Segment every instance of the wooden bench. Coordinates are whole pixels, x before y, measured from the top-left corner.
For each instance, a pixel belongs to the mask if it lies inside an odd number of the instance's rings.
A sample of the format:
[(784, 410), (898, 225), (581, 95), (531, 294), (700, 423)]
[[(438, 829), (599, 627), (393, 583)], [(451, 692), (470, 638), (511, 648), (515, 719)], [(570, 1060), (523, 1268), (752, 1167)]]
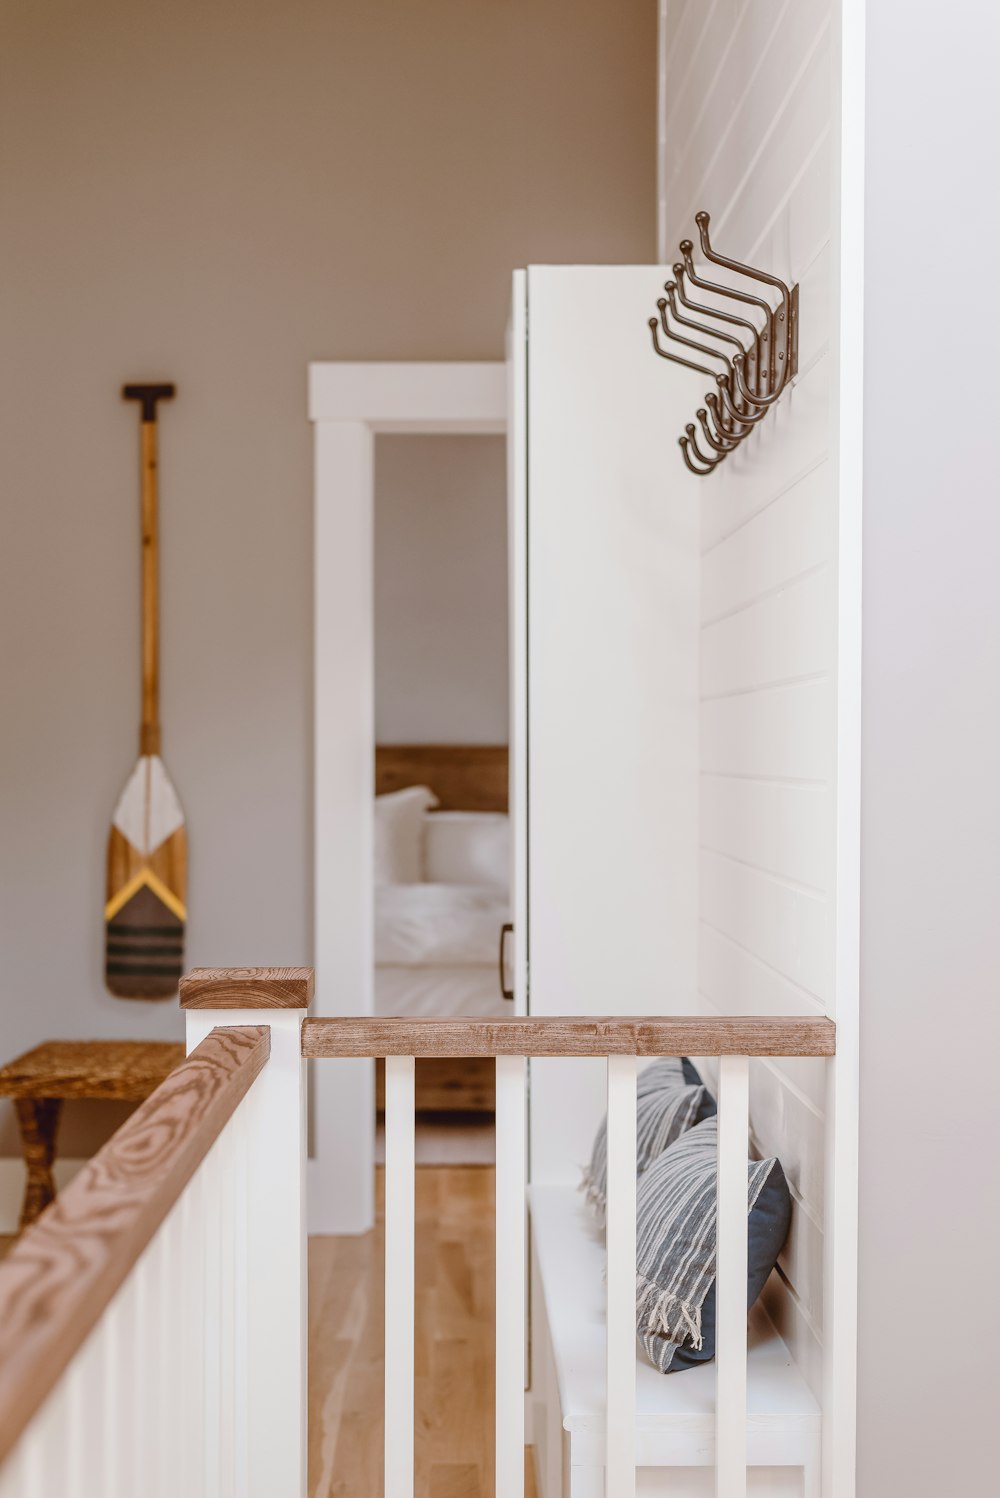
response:
[[(532, 1251), (532, 1430), (541, 1498), (604, 1498), (606, 1341), (603, 1237), (580, 1193), (570, 1186), (529, 1187)], [(747, 1443), (750, 1491), (778, 1498), (819, 1498), (821, 1414), (816, 1400), (762, 1308), (751, 1313), (748, 1346)], [(705, 1498), (714, 1492), (715, 1411), (715, 1363), (662, 1376), (637, 1351), (636, 1402), (636, 1445), (639, 1493), (645, 1498)]]
[(58, 1126), (65, 1099), (141, 1101), (148, 1097), (184, 1059), (184, 1045), (165, 1042), (99, 1041), (46, 1041), (0, 1068), (0, 1095), (14, 1099), (27, 1175), (19, 1229), (24, 1231), (56, 1196), (53, 1172)]

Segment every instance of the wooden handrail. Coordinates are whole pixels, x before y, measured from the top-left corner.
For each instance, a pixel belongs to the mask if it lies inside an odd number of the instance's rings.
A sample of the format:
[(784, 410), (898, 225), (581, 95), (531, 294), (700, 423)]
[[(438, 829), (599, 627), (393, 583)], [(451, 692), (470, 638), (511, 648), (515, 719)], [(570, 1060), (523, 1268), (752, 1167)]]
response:
[(111, 1301), (267, 1061), (271, 1049), (268, 1027), (216, 1028), (146, 1100), (16, 1244), (0, 1267), (0, 1463), (5, 1459)]
[(590, 1056), (633, 1055), (643, 1057), (674, 1056), (833, 1056), (836, 1048), (836, 1023), (824, 1017), (513, 1017), (494, 1020), (466, 1018), (374, 1018), (368, 1017), (306, 1018), (302, 1030), (302, 1055), (309, 1058), (413, 1056), (419, 1057), (526, 1056)]
[(287, 1009), (306, 1008), (314, 993), (314, 970), (310, 968), (242, 968), (197, 968), (189, 970), (180, 980), (180, 1004), (183, 1009)]

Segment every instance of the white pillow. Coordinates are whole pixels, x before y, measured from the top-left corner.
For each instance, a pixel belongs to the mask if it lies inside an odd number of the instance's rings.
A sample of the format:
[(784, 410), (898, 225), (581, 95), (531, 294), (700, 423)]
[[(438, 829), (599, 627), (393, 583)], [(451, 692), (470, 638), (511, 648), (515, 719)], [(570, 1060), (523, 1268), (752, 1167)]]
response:
[(510, 856), (509, 823), (506, 814), (447, 811), (425, 816), (424, 871), (427, 882), (454, 885), (478, 885), (508, 889), (510, 880)]
[(424, 817), (428, 809), (438, 804), (437, 798), (429, 788), (418, 785), (376, 797), (374, 804), (374, 881), (376, 885), (420, 882), (422, 878), (422, 848)]

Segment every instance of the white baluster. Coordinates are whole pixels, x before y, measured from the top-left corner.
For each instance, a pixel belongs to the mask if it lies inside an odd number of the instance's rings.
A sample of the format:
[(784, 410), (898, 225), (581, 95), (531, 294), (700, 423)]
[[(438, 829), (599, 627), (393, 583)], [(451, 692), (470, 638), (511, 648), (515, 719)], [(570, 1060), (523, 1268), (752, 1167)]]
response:
[(301, 1056), (301, 1010), (259, 1009), (241, 1010), (187, 1009), (187, 1041), (189, 1052), (215, 1027), (270, 1027), (270, 1057), (240, 1106), (245, 1112), (249, 1166), (247, 1174), (245, 1334), (251, 1354), (247, 1367), (246, 1450), (247, 1498), (304, 1498), (306, 1487), (306, 1386), (305, 1065)]
[(205, 1267), (204, 1323), (202, 1331), (205, 1365), (205, 1385), (202, 1417), (205, 1423), (205, 1453), (204, 1480), (206, 1494), (213, 1498), (220, 1498), (220, 1457), (221, 1382), (223, 1321), (221, 1311), (222, 1270), (219, 1234), (219, 1193), (220, 1189), (219, 1144), (217, 1140), (198, 1173), (203, 1178), (199, 1248)]
[(636, 1059), (631, 1056), (613, 1056), (608, 1059), (607, 1100), (607, 1329), (606, 1498), (634, 1498), (636, 1489), (635, 1468), (635, 1422), (636, 1338), (635, 1311), (636, 1251)]
[(67, 1498), (71, 1484), (72, 1462), (70, 1444), (73, 1404), (72, 1372), (81, 1361), (79, 1352), (55, 1389), (42, 1430), (42, 1436), (46, 1446), (46, 1480), (45, 1491), (48, 1498)]
[(140, 1266), (144, 1275), (143, 1314), (138, 1331), (137, 1347), (139, 1376), (142, 1380), (142, 1419), (136, 1458), (141, 1484), (149, 1498), (157, 1498), (163, 1459), (159, 1413), (163, 1404), (174, 1399), (174, 1391), (164, 1385), (163, 1347), (160, 1337), (160, 1309), (166, 1294), (165, 1278), (165, 1244), (169, 1215), (161, 1225), (145, 1252)]
[(95, 1364), (94, 1353), (99, 1332), (91, 1337), (71, 1364), (67, 1372), (68, 1396), (68, 1416), (66, 1438), (68, 1464), (66, 1498), (87, 1498), (93, 1469), (90, 1447), (90, 1432), (93, 1428), (88, 1416), (88, 1389), (92, 1386)]
[(119, 1295), (111, 1301), (100, 1324), (105, 1355), (98, 1412), (102, 1434), (104, 1481), (107, 1498), (129, 1498), (123, 1480), (121, 1452), (119, 1444), (123, 1378), (122, 1361), (123, 1331), (121, 1317), (121, 1300)]
[(107, 1311), (95, 1332), (85, 1345), (83, 1356), (82, 1395), (80, 1401), (82, 1440), (78, 1459), (82, 1475), (78, 1492), (73, 1498), (101, 1498), (111, 1491), (110, 1475), (111, 1459), (107, 1444), (107, 1429), (103, 1416), (109, 1383), (109, 1363), (113, 1354)]
[(236, 1118), (229, 1120), (216, 1145), (218, 1164), (217, 1232), (220, 1269), (219, 1282), (220, 1404), (219, 1429), (219, 1498), (235, 1498), (234, 1483), (234, 1464), (235, 1322), (235, 1296), (233, 1250), (234, 1228), (233, 1134)]
[(40, 1430), (27, 1432), (23, 1443), (24, 1448), (15, 1491), (16, 1498), (55, 1498), (46, 1481), (44, 1433)]
[(131, 1491), (139, 1491), (146, 1485), (145, 1466), (149, 1459), (147, 1423), (151, 1412), (150, 1364), (157, 1354), (149, 1335), (150, 1283), (150, 1258), (156, 1251), (155, 1237), (136, 1262), (121, 1294), (126, 1297), (126, 1328), (124, 1372), (129, 1391), (119, 1437), (125, 1451), (125, 1466)]
[(413, 1057), (387, 1057), (385, 1065), (385, 1135), (386, 1155), (385, 1178), (385, 1498), (413, 1498), (414, 1460), (414, 1258), (415, 1228), (414, 1061)]
[(182, 1402), (183, 1416), (178, 1434), (183, 1474), (182, 1492), (192, 1498), (204, 1498), (204, 1361), (202, 1340), (204, 1321), (204, 1261), (200, 1242), (201, 1206), (203, 1191), (203, 1176), (200, 1170), (189, 1184), (181, 1199), (181, 1247), (182, 1265), (181, 1302), (182, 1338), (180, 1352)]
[(249, 1492), (248, 1364), (249, 1360), (248, 1325), (248, 1267), (247, 1263), (248, 1209), (247, 1177), (248, 1167), (248, 1100), (237, 1112), (230, 1127), (233, 1131), (233, 1230), (231, 1266), (234, 1301), (234, 1372), (233, 1392), (234, 1414), (234, 1489), (239, 1498)]
[(506, 1498), (524, 1498), (524, 1372), (526, 1289), (526, 1233), (525, 1210), (526, 1180), (526, 1059), (521, 1057), (496, 1057), (496, 1466), (495, 1493)]
[(181, 1206), (177, 1203), (168, 1216), (161, 1231), (161, 1274), (156, 1326), (161, 1397), (156, 1411), (158, 1458), (156, 1471), (152, 1474), (156, 1498), (172, 1498), (173, 1494), (183, 1491), (180, 1465), (178, 1432), (185, 1429), (183, 1383), (185, 1371), (181, 1362), (182, 1317), (185, 1311), (181, 1291), (181, 1263), (183, 1252), (181, 1237)]
[(748, 1124), (748, 1062), (746, 1057), (722, 1056), (719, 1068), (717, 1265), (716, 1274), (716, 1498), (746, 1498), (747, 1282), (748, 1223), (747, 1198)]

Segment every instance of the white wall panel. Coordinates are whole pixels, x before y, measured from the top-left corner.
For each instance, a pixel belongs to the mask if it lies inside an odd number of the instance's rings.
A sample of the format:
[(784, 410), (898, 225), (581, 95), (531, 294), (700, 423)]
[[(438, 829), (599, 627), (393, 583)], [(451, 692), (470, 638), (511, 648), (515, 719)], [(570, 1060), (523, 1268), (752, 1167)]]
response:
[(819, 1224), (823, 1221), (824, 1117), (790, 1085), (775, 1085), (775, 1077), (761, 1065), (751, 1068), (751, 1128), (762, 1155), (778, 1154), (791, 1190), (809, 1209)]
[[(763, 512), (774, 501), (806, 477), (826, 458), (830, 409), (830, 363), (825, 357), (798, 376), (772, 413), (713, 477), (712, 486), (702, 485), (702, 549), (708, 550)], [(691, 405), (703, 398), (705, 381), (690, 386)]]
[[(776, 19), (774, 7), (749, 0), (754, 22), (732, 53), (732, 73), (721, 72), (705, 100), (698, 123), (681, 145), (686, 167), (676, 175), (668, 203), (674, 218), (691, 220), (700, 207), (708, 207), (715, 217), (717, 230), (745, 241), (735, 252), (736, 258), (756, 247), (794, 187), (813, 150), (829, 129), (831, 86), (828, 6), (796, 0)], [(762, 29), (769, 33), (770, 43), (762, 49)], [(828, 224), (829, 201), (823, 212)]]
[[(681, 1), (672, 19), (664, 89), (661, 194), (665, 260), (674, 261), (679, 238), (696, 238), (694, 213), (711, 212), (713, 243), (722, 253), (752, 261), (800, 286), (799, 372), (791, 388), (750, 439), (707, 480), (677, 478), (697, 491), (701, 517), (700, 756), (700, 896), (699, 987), (702, 1003), (711, 1013), (834, 1013), (838, 586), (836, 469), (828, 459), (832, 448), (832, 137), (835, 78), (830, 4), (810, 0), (771, 5), (751, 0)], [(818, 1388), (822, 1363), (825, 1080), (822, 1062), (754, 1061), (750, 1078), (750, 1120), (755, 1147), (780, 1156), (794, 1196), (793, 1227), (768, 1299), (806, 1373)], [(678, 408), (677, 432), (704, 398), (705, 377), (688, 376), (688, 415)]]
[(828, 564), (836, 538), (835, 514), (830, 491), (829, 475), (821, 463), (752, 517), (756, 524), (738, 525), (702, 555), (700, 616), (706, 626), (763, 597)]
[(701, 718), (702, 773), (747, 775), (770, 779), (821, 780), (829, 773), (834, 713), (832, 684), (827, 677), (796, 684), (785, 684), (731, 697), (710, 699), (702, 704)]
[(821, 1387), (823, 1350), (821, 1327), (813, 1322), (799, 1300), (794, 1288), (779, 1270), (771, 1278), (762, 1296), (763, 1304), (806, 1379), (815, 1390)]
[(699, 933), (700, 986), (702, 993), (720, 1013), (776, 1014), (795, 1015), (822, 1012), (822, 1005), (817, 998), (763, 960), (760, 955), (734, 939), (730, 933), (720, 931), (701, 921)]
[(826, 673), (833, 645), (835, 579), (829, 566), (824, 566), (703, 628), (701, 640), (701, 694), (703, 700)]
[(779, 1267), (787, 1282), (798, 1287), (804, 1309), (816, 1327), (822, 1325), (823, 1305), (823, 1267), (824, 1237), (822, 1225), (798, 1198), (793, 1198), (791, 1228), (779, 1260)]
[(757, 953), (764, 961), (822, 1000), (829, 991), (830, 966), (829, 939), (829, 902), (826, 894), (805, 889), (713, 852), (701, 852), (701, 919), (707, 924), (732, 935), (740, 944)]
[(701, 794), (702, 847), (815, 890), (824, 889), (829, 851), (827, 843), (830, 792), (827, 786), (731, 778), (720, 775), (704, 777)]

